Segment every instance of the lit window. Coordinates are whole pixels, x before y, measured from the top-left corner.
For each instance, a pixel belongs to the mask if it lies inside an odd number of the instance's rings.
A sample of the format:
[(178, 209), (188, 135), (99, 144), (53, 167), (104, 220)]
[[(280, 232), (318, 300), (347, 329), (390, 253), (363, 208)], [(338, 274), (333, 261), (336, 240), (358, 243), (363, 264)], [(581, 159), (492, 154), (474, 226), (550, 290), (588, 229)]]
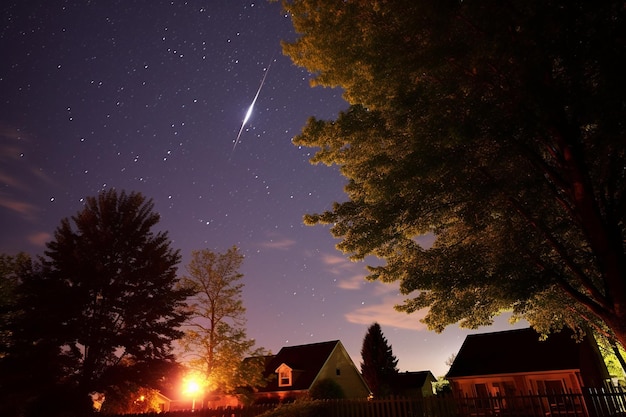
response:
[(278, 374), (278, 383), (279, 387), (284, 387), (291, 386), (292, 384), (292, 369), (288, 366), (286, 364), (282, 364), (276, 371)]
[(282, 370), (279, 374), (280, 383), (278, 384), (281, 386), (290, 386), (291, 384), (291, 372), (287, 370)]

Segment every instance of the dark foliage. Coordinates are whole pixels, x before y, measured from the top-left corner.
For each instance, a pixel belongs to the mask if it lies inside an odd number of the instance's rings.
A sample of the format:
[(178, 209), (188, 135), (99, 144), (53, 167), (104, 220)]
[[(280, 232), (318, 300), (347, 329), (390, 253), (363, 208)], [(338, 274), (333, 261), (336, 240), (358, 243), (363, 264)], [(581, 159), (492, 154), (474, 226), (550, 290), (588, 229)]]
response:
[(182, 335), (178, 328), (187, 316), (181, 309), (189, 291), (177, 288), (176, 266), (180, 258), (178, 252), (171, 249), (167, 233), (151, 231), (160, 218), (153, 211), (153, 204), (138, 193), (125, 194), (111, 190), (86, 200), (85, 208), (70, 219), (63, 219), (41, 260), (29, 272), (22, 275), (17, 288), (19, 315), (11, 324), (11, 344), (7, 356), (1, 359), (0, 396), (8, 399), (19, 398), (24, 408), (36, 416), (40, 407), (48, 407), (49, 415), (64, 415), (73, 410), (80, 415), (91, 412), (89, 393), (115, 391), (115, 387), (128, 385), (129, 381), (140, 386), (155, 386), (173, 364), (171, 342)]
[(345, 394), (342, 388), (336, 381), (332, 379), (327, 378), (316, 382), (311, 387), (309, 391), (309, 395), (311, 399), (315, 400), (334, 399), (340, 399), (345, 398)]
[(392, 377), (398, 373), (397, 365), (398, 359), (393, 355), (392, 348), (383, 334), (379, 323), (374, 323), (368, 329), (363, 341), (361, 352), (362, 359), (361, 368), (362, 375), (375, 398), (381, 398), (393, 394), (392, 389)]
[[(342, 87), (351, 107), (332, 121), (311, 119), (293, 143), (318, 148), (312, 163), (337, 164), (347, 180), (348, 199), (325, 212), (304, 217), (308, 224), (330, 224), (332, 233), (342, 241), (337, 246), (357, 260), (376, 255), (387, 263), (371, 267), (369, 278), (387, 282), (398, 281), (403, 294), (410, 295), (397, 309), (407, 312), (428, 311), (423, 321), (436, 332), (455, 322), (470, 328), (492, 324), (494, 316), (506, 309), (527, 320), (542, 333), (568, 326), (579, 329), (589, 325), (626, 345), (626, 94), (626, 10), (623, 1), (548, 0), (466, 1), (449, 0), (343, 1), (285, 0), (284, 4), (300, 37), (283, 47), (292, 60), (315, 74), (314, 84)], [(423, 245), (418, 237), (428, 233), (436, 238), (433, 245)]]

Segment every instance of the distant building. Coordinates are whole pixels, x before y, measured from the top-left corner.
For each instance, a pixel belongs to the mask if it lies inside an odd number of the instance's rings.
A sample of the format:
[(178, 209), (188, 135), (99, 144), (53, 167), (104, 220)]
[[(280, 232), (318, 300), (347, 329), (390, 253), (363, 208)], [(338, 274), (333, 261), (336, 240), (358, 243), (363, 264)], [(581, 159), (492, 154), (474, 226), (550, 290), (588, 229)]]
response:
[(170, 410), (171, 405), (172, 401), (169, 397), (163, 394), (164, 393), (157, 392), (156, 395), (155, 401), (157, 405), (159, 413), (160, 412), (169, 412)]
[(434, 391), (433, 384), (437, 381), (433, 374), (429, 371), (407, 372), (401, 372), (393, 376), (391, 383), (392, 392), (397, 396), (411, 398), (422, 398), (434, 395)]

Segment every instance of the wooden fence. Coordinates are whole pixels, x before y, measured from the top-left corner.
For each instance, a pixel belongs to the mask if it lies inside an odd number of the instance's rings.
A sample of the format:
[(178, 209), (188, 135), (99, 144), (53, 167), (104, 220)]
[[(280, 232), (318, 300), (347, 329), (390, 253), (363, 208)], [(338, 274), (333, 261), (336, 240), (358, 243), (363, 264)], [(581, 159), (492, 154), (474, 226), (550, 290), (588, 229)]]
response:
[(435, 396), (422, 399), (394, 398), (368, 401), (364, 400), (340, 400), (330, 401), (326, 417), (476, 417), (483, 416), (506, 417), (607, 417), (626, 416), (626, 392), (622, 389), (590, 389), (583, 393), (535, 394), (508, 396), (469, 397)]
[[(468, 397), (456, 397), (451, 395), (427, 397), (423, 399), (405, 398), (394, 398), (371, 400), (331, 400), (310, 402), (306, 413), (303, 408), (285, 409), (279, 417), (467, 417), (491, 416), (500, 417), (626, 417), (626, 390), (613, 388), (603, 389), (588, 389), (581, 393), (570, 393), (538, 395), (534, 394), (510, 396)], [(163, 417), (255, 417), (275, 408), (275, 405), (257, 405), (245, 407), (233, 407), (169, 412), (152, 415)]]

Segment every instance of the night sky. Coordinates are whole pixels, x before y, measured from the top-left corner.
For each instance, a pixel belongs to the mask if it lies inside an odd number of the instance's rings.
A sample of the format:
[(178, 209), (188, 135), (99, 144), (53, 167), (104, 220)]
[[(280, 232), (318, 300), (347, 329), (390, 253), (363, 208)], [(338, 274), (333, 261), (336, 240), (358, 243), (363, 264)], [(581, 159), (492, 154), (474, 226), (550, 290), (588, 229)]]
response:
[[(290, 22), (277, 3), (232, 0), (192, 1), (56, 1), (21, 1), (3, 2), (0, 11), (0, 252), (41, 254), (61, 220), (81, 210), (85, 197), (109, 188), (140, 192), (153, 200), (161, 220), (156, 229), (168, 231), (173, 245), (184, 256), (178, 272), (182, 274), (192, 251), (206, 248), (219, 253), (236, 244), (246, 257), (242, 267), (248, 336), (275, 353), (283, 346), (340, 339), (359, 367), (361, 344), (368, 326), (378, 320), (403, 370), (431, 370), (436, 376), (447, 372), (446, 359), (457, 352), (468, 331), (452, 326), (440, 335), (427, 331), (416, 313), (410, 316), (395, 312), (392, 307), (403, 299), (394, 285), (366, 282), (364, 263), (353, 263), (333, 247), (337, 242), (323, 226), (303, 226), (302, 214), (330, 208), (333, 201), (344, 201), (343, 179), (336, 168), (309, 165), (308, 159), (315, 150), (295, 147), (290, 139), (299, 133), (309, 116), (330, 119), (347, 107), (340, 90), (309, 87), (310, 75), (281, 54), (280, 41), (296, 38)], [(265, 75), (265, 82), (234, 152), (234, 140)], [(482, 333), (511, 327), (500, 317), (499, 325), (482, 329)]]

